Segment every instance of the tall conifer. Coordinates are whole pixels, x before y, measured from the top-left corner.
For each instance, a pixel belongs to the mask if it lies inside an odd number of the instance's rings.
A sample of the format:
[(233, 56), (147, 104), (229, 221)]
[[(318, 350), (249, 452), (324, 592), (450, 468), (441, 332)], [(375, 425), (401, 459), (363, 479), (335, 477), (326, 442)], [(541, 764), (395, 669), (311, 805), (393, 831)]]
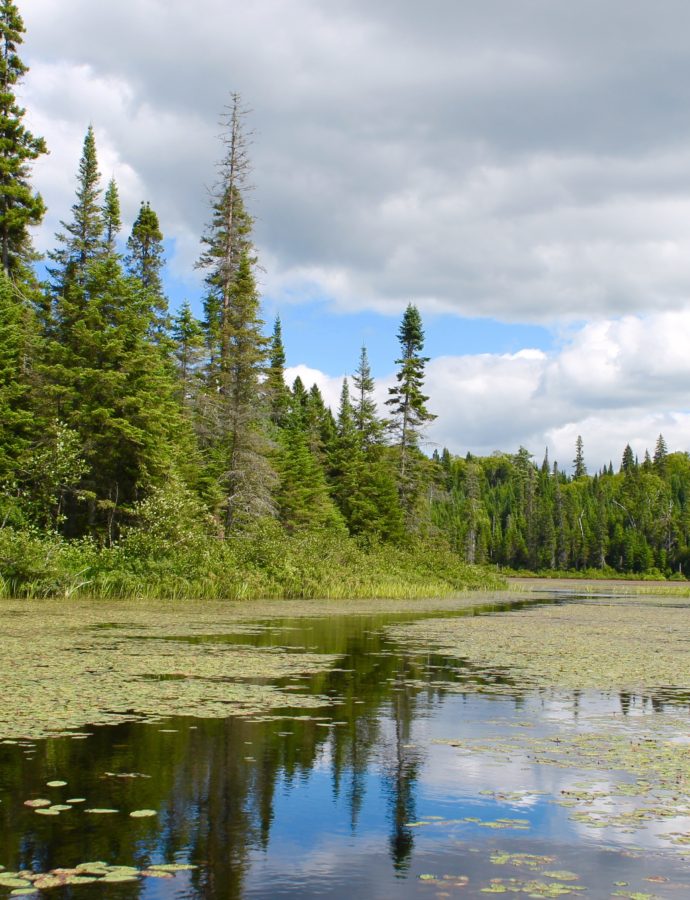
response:
[(423, 394), (424, 371), (428, 358), (421, 355), (424, 344), (424, 335), (421, 318), (416, 306), (409, 304), (404, 314), (398, 334), (398, 338), (401, 348), (401, 357), (395, 361), (400, 368), (396, 376), (397, 385), (389, 389), (388, 405), (392, 415), (389, 425), (398, 454), (399, 491), (404, 508), (410, 515), (419, 485), (419, 467), (415, 464), (418, 460), (419, 443), (424, 425), (436, 418), (426, 407), (428, 396)]
[(246, 210), (243, 195), (249, 170), (247, 139), (243, 124), (246, 113), (237, 94), (233, 94), (228, 112), (223, 118), (225, 155), (220, 166), (221, 175), (213, 196), (211, 221), (201, 241), (205, 245), (197, 266), (207, 271), (206, 322), (209, 357), (207, 402), (211, 418), (215, 418), (215, 434), (209, 434), (220, 468), (219, 474), (225, 495), (224, 524), (226, 534), (236, 527), (274, 513), (272, 493), (276, 478), (269, 460), (269, 446), (266, 434), (268, 413), (263, 383), (269, 355), (268, 342), (264, 335), (254, 271), (256, 261), (251, 240), (251, 218)]
[(100, 203), (101, 190), (94, 131), (93, 126), (89, 125), (84, 141), (77, 179), (76, 200), (72, 207), (72, 220), (69, 222), (61, 221), (62, 230), (55, 236), (60, 247), (49, 254), (50, 258), (55, 264), (50, 270), (54, 286), (58, 293), (65, 290), (69, 282), (73, 281), (82, 286), (86, 279), (86, 269), (88, 264), (102, 254), (103, 244), (104, 218)]
[(4, 273), (14, 279), (20, 274), (27, 276), (27, 264), (36, 258), (28, 228), (39, 225), (45, 213), (45, 207), (41, 196), (33, 191), (29, 183), (30, 165), (38, 157), (48, 152), (43, 138), (35, 137), (23, 124), (24, 110), (17, 102), (15, 91), (17, 85), (28, 70), (18, 55), (17, 48), (23, 41), (24, 25), (15, 3), (10, 0), (0, 0), (0, 254)]

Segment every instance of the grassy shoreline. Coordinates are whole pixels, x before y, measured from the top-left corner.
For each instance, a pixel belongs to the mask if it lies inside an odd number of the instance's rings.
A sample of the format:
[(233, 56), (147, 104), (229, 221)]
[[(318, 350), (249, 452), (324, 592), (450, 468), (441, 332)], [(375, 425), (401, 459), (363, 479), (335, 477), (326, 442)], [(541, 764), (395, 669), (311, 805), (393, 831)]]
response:
[(403, 547), (384, 545), (364, 546), (327, 530), (289, 535), (274, 527), (269, 526), (223, 541), (205, 536), (175, 543), (155, 539), (155, 534), (138, 535), (111, 548), (98, 547), (93, 541), (67, 541), (56, 536), (0, 528), (0, 597), (41, 599), (52, 598), (210, 600), (309, 599), (339, 600), (388, 598), (405, 599), (452, 596), (466, 590), (498, 590), (506, 587), (506, 579), (482, 567), (465, 565), (454, 553), (441, 546), (418, 543)]

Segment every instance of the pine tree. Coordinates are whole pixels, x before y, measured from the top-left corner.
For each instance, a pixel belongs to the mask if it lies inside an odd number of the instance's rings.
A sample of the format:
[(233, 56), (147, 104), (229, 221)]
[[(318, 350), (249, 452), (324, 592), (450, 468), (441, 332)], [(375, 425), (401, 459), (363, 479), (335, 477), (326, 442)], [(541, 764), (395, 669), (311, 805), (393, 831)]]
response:
[(420, 313), (414, 305), (409, 304), (404, 314), (398, 334), (398, 338), (402, 352), (396, 363), (400, 368), (396, 376), (397, 385), (389, 389), (389, 399), (385, 402), (391, 408), (392, 417), (389, 427), (398, 451), (398, 475), (400, 496), (406, 512), (411, 514), (419, 486), (419, 468), (416, 464), (422, 430), (425, 424), (437, 417), (427, 411), (426, 403), (429, 398), (422, 393), (425, 365), (429, 358), (420, 355), (424, 345), (424, 336)]
[(102, 255), (104, 219), (100, 203), (101, 190), (94, 131), (90, 124), (84, 141), (82, 155), (80, 160), (77, 181), (76, 201), (72, 207), (72, 222), (60, 222), (64, 230), (56, 235), (56, 241), (62, 246), (48, 255), (55, 265), (50, 271), (55, 290), (59, 293), (65, 290), (70, 281), (75, 281), (79, 286), (85, 283), (87, 265)]
[(27, 267), (36, 257), (28, 229), (41, 223), (45, 212), (45, 206), (40, 195), (32, 191), (29, 180), (31, 162), (48, 152), (43, 138), (36, 137), (24, 127), (23, 120), (25, 110), (18, 105), (15, 93), (16, 87), (28, 70), (18, 55), (17, 48), (23, 41), (24, 25), (16, 4), (7, 0), (0, 1), (0, 250), (4, 274), (14, 279), (27, 276)]
[(103, 243), (105, 254), (111, 256), (116, 254), (116, 246), (117, 238), (122, 226), (120, 201), (118, 188), (114, 178), (112, 178), (109, 183), (104, 198), (103, 213)]
[(209, 363), (207, 375), (209, 398), (217, 397), (216, 434), (212, 436), (222, 468), (219, 473), (225, 492), (224, 528), (227, 535), (235, 527), (273, 513), (272, 490), (276, 480), (269, 461), (269, 448), (266, 432), (268, 414), (263, 382), (268, 360), (268, 341), (263, 335), (258, 296), (254, 275), (255, 258), (251, 238), (251, 218), (245, 208), (242, 192), (246, 187), (249, 164), (243, 121), (246, 113), (235, 93), (223, 122), (225, 155), (220, 168), (221, 176), (213, 197), (211, 222), (202, 240), (205, 247), (197, 266), (207, 271), (206, 323)]
[(578, 435), (576, 442), (576, 454), (573, 463), (573, 475), (576, 479), (587, 475), (587, 471), (584, 459), (583, 444), (582, 436)]

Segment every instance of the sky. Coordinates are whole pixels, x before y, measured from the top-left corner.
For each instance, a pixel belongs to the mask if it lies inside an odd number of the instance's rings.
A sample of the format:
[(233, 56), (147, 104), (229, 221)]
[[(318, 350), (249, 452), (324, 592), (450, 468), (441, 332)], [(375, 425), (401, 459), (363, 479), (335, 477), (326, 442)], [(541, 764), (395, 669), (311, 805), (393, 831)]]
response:
[(166, 237), (168, 291), (173, 308), (185, 298), (200, 312), (203, 286), (195, 266), (221, 152), (219, 117), (235, 91), (249, 108), (253, 188), (246, 202), (254, 216), (264, 318), (281, 317), (290, 374), (317, 383), (334, 406), (344, 377), (355, 369), (362, 343), (368, 347), (381, 404), (394, 380), (398, 324), (408, 302), (418, 305), (425, 325), (429, 408), (438, 416), (426, 431), (426, 450), (447, 446), (454, 454), (514, 452), (521, 446), (568, 469), (580, 434), (590, 470), (619, 460), (628, 441), (640, 458), (662, 432), (671, 450), (690, 450), (690, 9), (687, 0), (430, 0), (425, 4), (403, 0), (251, 0), (117, 0), (17, 0), (28, 32), (20, 55), (31, 68), (19, 92), (32, 130), (46, 138), (51, 154), (36, 163), (32, 179), (50, 209), (34, 240), (41, 251), (51, 249), (61, 219), (69, 219), (83, 137), (90, 122), (94, 127), (103, 179), (117, 178), (128, 229), (143, 199), (157, 211)]

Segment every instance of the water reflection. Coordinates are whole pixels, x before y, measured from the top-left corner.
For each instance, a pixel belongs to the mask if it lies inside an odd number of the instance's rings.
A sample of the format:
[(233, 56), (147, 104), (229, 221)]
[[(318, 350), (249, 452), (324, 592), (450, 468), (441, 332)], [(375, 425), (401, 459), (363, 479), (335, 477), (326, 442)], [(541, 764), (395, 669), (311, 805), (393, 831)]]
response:
[[(296, 710), (254, 719), (175, 719), (161, 726), (131, 723), (96, 730), (85, 740), (61, 738), (30, 745), (0, 744), (0, 862), (8, 869), (41, 871), (97, 859), (145, 868), (148, 863), (191, 859), (200, 868), (171, 880), (145, 879), (137, 884), (80, 886), (78, 896), (232, 898), (248, 896), (433, 896), (420, 876), (432, 863), (438, 872), (460, 872), (485, 881), (496, 874), (488, 856), (497, 846), (550, 855), (581, 870), (584, 881), (605, 877), (615, 848), (584, 844), (565, 811), (546, 802), (572, 780), (570, 773), (540, 770), (521, 759), (469, 759), (433, 739), (511, 735), (520, 728), (547, 735), (564, 723), (619, 710), (626, 717), (664, 710), (670, 698), (537, 692), (526, 697), (507, 673), (483, 670), (429, 653), (412, 653), (385, 641), (381, 628), (404, 617), (385, 616), (260, 623), (255, 632), (227, 638), (234, 643), (314, 649), (340, 657), (336, 668), (307, 678), (283, 679), (279, 685), (331, 698), (317, 714)], [(22, 804), (36, 795), (58, 802), (82, 796), (88, 808), (117, 809), (114, 815), (89, 815), (77, 807), (52, 819), (40, 816)], [(644, 877), (645, 863), (633, 855), (616, 856), (616, 871), (631, 879)], [(491, 695), (463, 694), (460, 687), (468, 682), (492, 687)], [(530, 823), (493, 831), (486, 824), (501, 818)], [(127, 813), (143, 807), (158, 810), (156, 819), (131, 819)], [(683, 866), (668, 857), (664, 869), (675, 877)], [(68, 782), (63, 789), (45, 787), (53, 778)]]

